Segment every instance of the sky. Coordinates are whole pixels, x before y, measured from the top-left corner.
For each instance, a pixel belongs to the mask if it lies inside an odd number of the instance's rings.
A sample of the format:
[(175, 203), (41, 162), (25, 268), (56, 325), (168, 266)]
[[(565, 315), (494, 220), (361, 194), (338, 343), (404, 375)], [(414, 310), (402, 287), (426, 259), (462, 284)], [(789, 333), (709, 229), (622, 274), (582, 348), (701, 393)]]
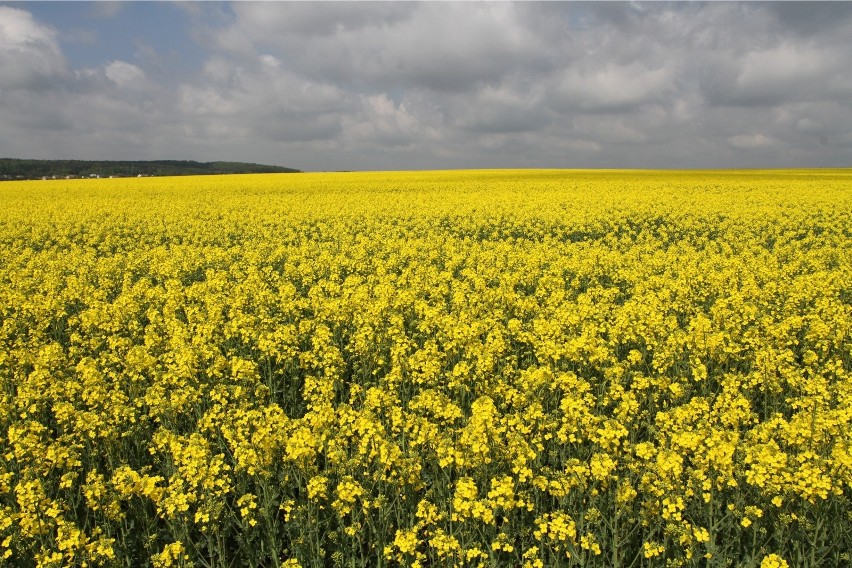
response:
[(707, 3), (617, 2), (292, 2), (0, 2), (0, 158), (243, 161), (293, 167), (307, 171), (484, 168), (747, 168), (852, 166), (852, 17), (852, 2), (711, 2)]

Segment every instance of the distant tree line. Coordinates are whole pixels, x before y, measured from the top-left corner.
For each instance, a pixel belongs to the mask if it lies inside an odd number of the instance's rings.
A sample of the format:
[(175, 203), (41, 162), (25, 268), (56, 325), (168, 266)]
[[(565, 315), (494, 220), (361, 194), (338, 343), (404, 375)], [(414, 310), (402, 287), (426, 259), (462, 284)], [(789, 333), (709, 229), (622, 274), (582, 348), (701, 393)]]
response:
[(166, 176), (252, 173), (295, 173), (301, 171), (296, 169), (252, 163), (218, 161), (214, 162), (201, 162), (182, 160), (126, 161), (53, 160), (18, 159), (0, 158), (0, 180), (28, 179), (79, 177), (111, 177)]

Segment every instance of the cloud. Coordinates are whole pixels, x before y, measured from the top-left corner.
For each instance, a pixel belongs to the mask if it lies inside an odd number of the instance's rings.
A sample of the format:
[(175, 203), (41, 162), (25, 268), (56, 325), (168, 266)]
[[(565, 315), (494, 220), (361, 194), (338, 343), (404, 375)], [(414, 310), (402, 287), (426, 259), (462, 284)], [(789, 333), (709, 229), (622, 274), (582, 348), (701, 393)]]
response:
[(554, 107), (568, 111), (618, 111), (635, 109), (639, 106), (654, 102), (663, 102), (669, 97), (674, 88), (674, 80), (675, 70), (671, 67), (649, 68), (636, 61), (627, 65), (608, 64), (590, 69), (566, 69), (552, 93), (552, 103)]
[(124, 3), (119, 1), (110, 1), (103, 0), (91, 3), (91, 10), (95, 17), (103, 19), (109, 19), (115, 17), (124, 7)]
[(40, 89), (50, 86), (53, 80), (66, 74), (66, 64), (57, 40), (57, 32), (52, 28), (39, 23), (27, 11), (0, 5), (0, 88), (5, 90), (26, 89)]
[[(236, 18), (232, 25), (218, 30), (208, 30), (208, 40), (221, 49), (236, 56), (253, 57), (260, 46), (286, 54), (289, 68), (306, 76), (361, 89), (424, 88), (440, 92), (461, 92), (481, 83), (499, 80), (504, 74), (520, 64), (532, 64), (542, 50), (534, 30), (520, 26), (514, 17), (514, 5), (498, 3), (374, 3), (285, 3), (236, 3), (234, 9)], [(464, 31), (460, 32), (459, 23), (463, 23)]]
[(221, 138), (245, 138), (245, 143), (251, 143), (250, 135), (256, 135), (258, 139), (276, 142), (300, 142), (330, 138), (341, 132), (342, 116), (359, 108), (359, 96), (344, 91), (332, 84), (315, 82), (282, 68), (280, 59), (267, 53), (250, 62), (240, 63), (221, 57), (212, 58), (205, 64), (203, 75), (194, 82), (181, 84), (178, 90), (178, 109), (194, 139), (208, 134)]
[(417, 9), (414, 3), (366, 2), (356, 3), (336, 2), (326, 3), (294, 3), (284, 6), (267, 3), (236, 3), (232, 7), (236, 17), (233, 33), (241, 31), (257, 34), (256, 39), (266, 42), (275, 42), (288, 35), (295, 35), (301, 38), (329, 36), (342, 32), (369, 29), (379, 29), (396, 24), (408, 18)]
[(120, 86), (124, 86), (141, 79), (145, 79), (145, 73), (137, 66), (127, 62), (115, 60), (107, 64), (104, 71), (105, 75), (113, 82)]
[(836, 54), (800, 42), (782, 44), (742, 54), (727, 65), (728, 69), (716, 77), (717, 84), (708, 91), (710, 103), (721, 105), (756, 106), (774, 105), (785, 102), (820, 97), (826, 90), (826, 80), (838, 74), (849, 76), (840, 62), (834, 60)]
[[(41, 11), (0, 6), (0, 120), (4, 125), (0, 154), (35, 157), (232, 159), (274, 163), (308, 169), (397, 169), (431, 167), (760, 167), (846, 164), (852, 142), (852, 73), (843, 62), (852, 60), (852, 9), (840, 2), (804, 6), (794, 3), (432, 3), (274, 3), (237, 2), (229, 4), (134, 5), (133, 10), (146, 14), (145, 26), (120, 31), (132, 38), (137, 50), (111, 51), (110, 35), (96, 26), (124, 22), (123, 5), (91, 7), (92, 28), (77, 23), (56, 29), (32, 15)], [(73, 55), (80, 47), (79, 30), (98, 29), (97, 42), (104, 49), (102, 61), (76, 63)], [(183, 22), (169, 27), (169, 48), (162, 48), (154, 14), (166, 14)], [(181, 47), (196, 54), (176, 67)]]
[(771, 146), (777, 142), (772, 138), (762, 134), (741, 134), (728, 138), (729, 144), (735, 148), (746, 150)]
[(834, 32), (838, 28), (848, 27), (852, 13), (852, 3), (846, 2), (783, 1), (767, 3), (767, 9), (772, 13), (784, 30), (789, 30), (800, 36), (807, 37), (828, 32)]
[(435, 137), (436, 131), (432, 128), (425, 128), (420, 117), (410, 110), (404, 102), (396, 104), (384, 94), (361, 97), (359, 112), (354, 113), (354, 120), (344, 119), (346, 140), (350, 143), (367, 143), (379, 146), (400, 148), (419, 144), (424, 141)]

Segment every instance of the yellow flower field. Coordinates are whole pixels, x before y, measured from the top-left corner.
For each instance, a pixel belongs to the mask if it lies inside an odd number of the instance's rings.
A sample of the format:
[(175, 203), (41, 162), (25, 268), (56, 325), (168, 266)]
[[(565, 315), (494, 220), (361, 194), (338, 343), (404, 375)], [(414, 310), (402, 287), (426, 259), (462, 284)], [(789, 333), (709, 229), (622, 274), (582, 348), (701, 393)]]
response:
[(536, 170), (258, 175), (2, 183), (0, 194), (0, 566), (306, 567), (335, 566), (839, 566), (852, 564), (852, 243), (852, 170), (697, 172)]

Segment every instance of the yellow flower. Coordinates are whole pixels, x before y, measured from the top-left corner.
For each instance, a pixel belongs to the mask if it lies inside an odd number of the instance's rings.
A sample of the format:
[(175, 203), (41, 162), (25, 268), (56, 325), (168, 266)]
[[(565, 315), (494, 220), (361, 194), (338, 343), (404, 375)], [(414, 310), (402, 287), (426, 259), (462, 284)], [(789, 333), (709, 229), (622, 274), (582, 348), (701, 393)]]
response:
[(665, 547), (659, 543), (653, 542), (643, 542), (643, 556), (648, 559), (656, 557), (661, 555), (665, 553)]
[[(815, 517), (843, 505), (852, 477), (849, 435), (852, 382), (848, 366), (851, 175), (843, 170), (718, 172), (510, 171), (348, 173), (3, 183), (0, 199), (0, 553), (6, 563), (48, 566), (114, 564), (129, 543), (119, 541), (131, 525), (154, 566), (184, 565), (214, 542), (234, 543), (234, 557), (259, 566), (274, 563), (273, 555), (341, 565), (392, 524), (385, 560), (409, 566), (510, 564), (535, 568), (603, 555), (602, 530), (641, 531), (645, 564), (693, 565), (717, 534), (729, 535), (765, 567), (787, 565), (779, 555), (760, 550), (761, 534), (792, 527), (788, 549), (804, 548), (813, 520), (843, 535), (852, 519)], [(842, 563), (843, 538), (825, 542)], [(714, 527), (692, 524), (709, 511)], [(279, 535), (247, 530), (261, 523)]]
[(769, 554), (761, 560), (760, 568), (788, 568), (788, 563), (781, 557), (776, 554)]
[(326, 498), (327, 494), (327, 490), (328, 478), (318, 474), (310, 479), (307, 485), (307, 490), (308, 498), (312, 500), (317, 500)]
[(710, 538), (710, 534), (709, 534), (708, 530), (702, 527), (693, 527), (692, 529), (693, 535), (696, 541), (700, 543), (704, 543), (709, 542)]
[(337, 499), (332, 503), (332, 507), (336, 510), (341, 517), (349, 513), (352, 509), (357, 500), (361, 498), (365, 493), (362, 486), (350, 476), (345, 476), (338, 484), (336, 490)]
[(166, 545), (161, 552), (153, 555), (151, 559), (154, 568), (169, 568), (173, 566), (185, 568), (195, 565), (191, 561), (181, 540), (173, 543)]

